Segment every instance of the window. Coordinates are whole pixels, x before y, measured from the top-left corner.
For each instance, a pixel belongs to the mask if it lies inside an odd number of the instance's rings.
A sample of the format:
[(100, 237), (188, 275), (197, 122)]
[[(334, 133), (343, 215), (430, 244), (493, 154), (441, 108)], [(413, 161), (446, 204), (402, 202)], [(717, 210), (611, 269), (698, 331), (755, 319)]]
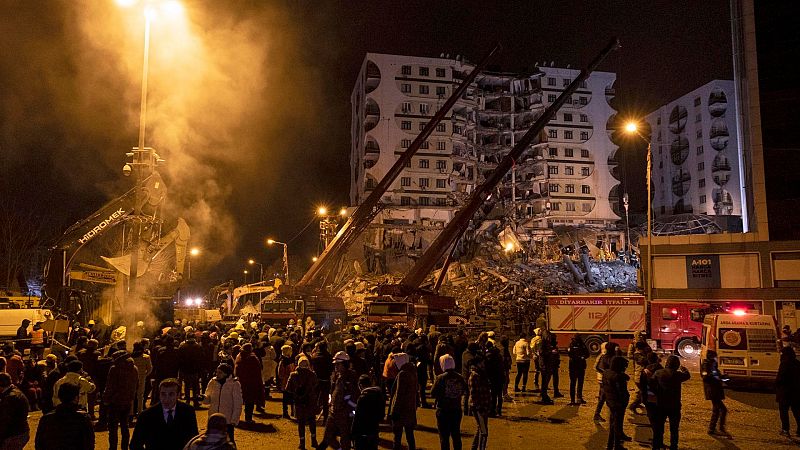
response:
[(453, 133), (456, 134), (462, 134), (462, 127), (458, 125), (453, 125)]
[(571, 104), (569, 105), (573, 104), (572, 98), (573, 97), (569, 96), (567, 98), (566, 96), (565, 103), (567, 104)]
[(657, 119), (657, 125), (660, 125), (661, 123), (661, 119), (659, 116)]
[(678, 320), (678, 311), (676, 308), (672, 307), (663, 307), (662, 310), (662, 320)]
[(571, 148), (566, 148), (565, 151), (565, 157), (573, 157), (573, 149)]
[(569, 86), (572, 80), (568, 78), (566, 78), (562, 80), (562, 86), (565, 87)]
[(588, 88), (587, 87), (587, 85), (586, 80), (582, 81), (581, 81), (579, 85), (579, 88), (584, 89)]
[(427, 85), (419, 85), (419, 93), (422, 94), (429, 94), (429, 86)]
[(584, 96), (580, 96), (579, 99), (579, 104), (582, 105), (587, 105), (588, 103), (588, 98)]
[(429, 187), (429, 179), (427, 178), (419, 178), (419, 185), (421, 188), (425, 188)]
[(573, 120), (573, 115), (570, 113), (565, 113), (563, 116), (563, 120), (566, 122), (572, 122)]
[(437, 150), (446, 150), (446, 142), (442, 141), (438, 141), (440, 142), (437, 142)]
[(588, 131), (582, 131), (581, 130), (580, 135), (581, 140), (587, 140), (589, 139), (589, 135)]
[(439, 123), (438, 125), (437, 123), (436, 131), (439, 132), (446, 132), (446, 124), (444, 123)]
[(376, 184), (375, 180), (372, 178), (367, 178), (366, 181), (365, 185), (365, 189), (369, 190), (375, 188)]
[(412, 109), (412, 104), (409, 102), (403, 102), (401, 105), (401, 111), (404, 113), (410, 113)]
[(428, 104), (420, 104), (419, 107), (419, 112), (422, 114), (428, 114), (430, 107)]
[(557, 184), (549, 184), (549, 192), (559, 192), (559, 185)]
[(422, 76), (429, 76), (429, 68), (427, 67), (419, 67), (419, 75)]
[(564, 138), (567, 139), (573, 139), (573, 131), (569, 130), (565, 130), (567, 131), (564, 131)]
[(698, 183), (698, 187), (700, 188), (704, 188), (705, 186), (705, 179), (703, 178), (704, 179), (699, 179)]
[(402, 121), (401, 124), (401, 129), (404, 130), (411, 130), (411, 121)]
[(556, 148), (549, 148), (549, 156), (552, 157), (557, 157), (558, 155), (558, 149)]
[(584, 114), (580, 114), (580, 122), (588, 122), (588, 115)]
[(573, 202), (567, 202), (566, 205), (566, 211), (575, 211), (575, 203)]
[(702, 139), (703, 135), (702, 129), (698, 129), (696, 133), (696, 138), (700, 139), (701, 137)]
[(411, 159), (410, 159), (408, 160), (407, 160), (404, 166), (404, 167), (409, 168), (411, 167)]
[(582, 203), (582, 211), (585, 212), (591, 212), (591, 204), (587, 203)]
[(410, 186), (411, 184), (411, 178), (409, 177), (401, 177), (401, 186)]
[(662, 169), (663, 167), (663, 161), (659, 161), (659, 168)]
[(427, 122), (420, 122), (419, 125), (419, 131), (423, 131), (427, 125)]
[(551, 205), (551, 211), (559, 211), (560, 209), (560, 202), (553, 202)]
[(446, 77), (446, 70), (443, 68), (436, 68), (436, 76), (441, 78)]
[(566, 166), (564, 171), (565, 175), (574, 175), (574, 170), (573, 166)]
[(591, 189), (589, 185), (582, 185), (582, 194), (591, 194)]
[(436, 169), (443, 170), (447, 168), (447, 161), (445, 160), (437, 160), (436, 163)]
[(556, 101), (557, 97), (555, 94), (548, 94), (548, 102), (553, 103)]
[(442, 197), (439, 197), (435, 199), (435, 204), (438, 206), (446, 206), (447, 204), (447, 199)]
[(420, 149), (428, 149), (429, 147), (429, 142), (426, 140), (427, 141), (423, 141), (420, 146)]
[(558, 166), (548, 166), (548, 174), (552, 175), (556, 175), (559, 173)]
[(698, 167), (698, 171), (704, 171), (704, 162), (699, 162), (697, 166)]
[(587, 149), (581, 149), (581, 157), (586, 158), (590, 157), (589, 156), (589, 150)]
[(585, 177), (590, 175), (590, 171), (589, 167), (582, 167), (581, 170), (581, 175)]
[(411, 66), (409, 65), (403, 65), (401, 69), (402, 76), (403, 75), (411, 75)]
[(427, 206), (430, 204), (430, 200), (429, 197), (419, 197), (419, 205), (423, 206)]
[(436, 182), (436, 187), (441, 189), (446, 187), (446, 180), (444, 179), (437, 179)]
[(572, 184), (568, 184), (566, 185), (565, 186), (565, 193), (574, 193), (575, 191), (575, 186)]
[(403, 83), (405, 84), (401, 84), (401, 92), (404, 93), (411, 93), (411, 84), (409, 84)]
[(421, 168), (429, 168), (429, 160), (425, 159), (420, 159), (418, 163), (418, 167)]
[(444, 97), (446, 94), (446, 88), (443, 86), (437, 86), (436, 89), (436, 95), (442, 97)]
[(699, 155), (700, 155), (704, 153), (704, 147), (702, 146), (698, 146), (696, 149), (696, 154)]
[(548, 77), (547, 80), (547, 85), (550, 86), (556, 86), (556, 78), (552, 77)]
[(694, 100), (694, 106), (700, 106), (701, 104), (701, 99), (700, 97), (696, 97)]
[(407, 206), (411, 205), (411, 198), (407, 196), (402, 196), (401, 199), (401, 205), (403, 206)]
[(700, 195), (699, 198), (699, 203), (701, 204), (705, 204), (706, 202), (706, 195)]
[(695, 117), (695, 123), (698, 123), (702, 121), (702, 116), (699, 112)]
[(411, 140), (409, 139), (405, 139), (401, 140), (401, 147), (404, 148), (408, 148), (411, 144)]
[(557, 130), (553, 129), (548, 129), (548, 137), (551, 138), (557, 138)]

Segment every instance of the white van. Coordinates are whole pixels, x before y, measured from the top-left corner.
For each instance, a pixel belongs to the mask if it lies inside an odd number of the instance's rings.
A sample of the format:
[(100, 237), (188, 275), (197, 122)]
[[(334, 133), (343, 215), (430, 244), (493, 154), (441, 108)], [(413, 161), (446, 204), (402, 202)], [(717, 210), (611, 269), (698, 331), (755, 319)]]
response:
[(701, 358), (705, 358), (708, 350), (717, 351), (720, 371), (733, 381), (774, 381), (778, 370), (780, 355), (780, 346), (775, 319), (772, 315), (750, 313), (743, 310), (735, 310), (730, 314), (710, 314), (705, 316), (701, 344)]
[(53, 318), (52, 312), (48, 309), (30, 308), (17, 308), (15, 309), (0, 309), (0, 338), (16, 337), (17, 330), (21, 325), (23, 319), (29, 319), (31, 323), (28, 328), (28, 332), (32, 331), (32, 326), (37, 322), (44, 322)]

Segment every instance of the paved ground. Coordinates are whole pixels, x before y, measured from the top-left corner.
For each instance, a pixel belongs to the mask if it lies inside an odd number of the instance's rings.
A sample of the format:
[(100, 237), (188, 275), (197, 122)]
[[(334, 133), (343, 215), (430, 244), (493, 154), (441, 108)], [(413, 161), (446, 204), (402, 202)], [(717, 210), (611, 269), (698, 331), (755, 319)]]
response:
[[(557, 449), (604, 449), (607, 436), (606, 424), (594, 424), (592, 417), (596, 402), (597, 384), (593, 374), (587, 374), (585, 390), (586, 406), (568, 407), (569, 398), (556, 399), (556, 404), (551, 406), (538, 405), (533, 394), (511, 396), (514, 400), (504, 405), (504, 417), (490, 419), (488, 448), (493, 449), (530, 449), (534, 448)], [(780, 423), (773, 393), (766, 388), (760, 391), (746, 390), (727, 390), (729, 414), (728, 428), (734, 438), (727, 439), (708, 436), (705, 432), (710, 414), (710, 402), (704, 400), (696, 362), (687, 364), (692, 372), (692, 379), (684, 385), (683, 400), (683, 416), (681, 424), (681, 449), (787, 449), (800, 447), (800, 441), (779, 436)], [(256, 415), (256, 423), (250, 429), (236, 429), (237, 444), (241, 450), (260, 449), (297, 449), (296, 423), (279, 418), (280, 402), (273, 401), (267, 404), (267, 415)], [(418, 413), (417, 445), (418, 449), (439, 449), (435, 426), (435, 418), (432, 410), (420, 409)], [(652, 434), (645, 416), (633, 416), (628, 413), (624, 431), (635, 439), (627, 444), (627, 448), (648, 448)], [(462, 422), (464, 447), (469, 450), (475, 428), (474, 419), (466, 416)], [(391, 433), (387, 426), (382, 426), (381, 448), (391, 448)], [(568, 381), (565, 362), (562, 368), (560, 384), (563, 392), (568, 395)], [(97, 449), (108, 449), (107, 433), (97, 433)], [(206, 411), (202, 410), (197, 412), (200, 429), (205, 427)], [(39, 412), (31, 414), (31, 428), (35, 430), (40, 416)], [(32, 441), (25, 449), (33, 449)], [(318, 434), (322, 435), (321, 425)]]

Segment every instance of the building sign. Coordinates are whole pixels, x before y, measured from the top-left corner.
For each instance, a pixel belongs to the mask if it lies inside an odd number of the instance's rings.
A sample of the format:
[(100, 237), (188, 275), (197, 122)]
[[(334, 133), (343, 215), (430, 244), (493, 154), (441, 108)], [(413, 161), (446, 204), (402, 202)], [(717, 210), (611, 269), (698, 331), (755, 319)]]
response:
[(721, 288), (719, 255), (693, 255), (691, 256), (686, 256), (686, 262), (687, 288)]
[(96, 271), (70, 271), (70, 277), (75, 280), (81, 280), (95, 283), (108, 284), (116, 284), (116, 276), (114, 272)]

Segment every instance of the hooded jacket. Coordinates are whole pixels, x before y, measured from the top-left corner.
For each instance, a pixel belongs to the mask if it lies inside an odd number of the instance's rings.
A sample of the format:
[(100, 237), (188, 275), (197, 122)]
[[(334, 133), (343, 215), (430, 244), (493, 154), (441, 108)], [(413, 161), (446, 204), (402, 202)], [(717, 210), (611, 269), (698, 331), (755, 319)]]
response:
[(628, 404), (630, 399), (630, 395), (627, 388), (627, 384), (629, 377), (625, 372), (627, 365), (627, 359), (620, 357), (614, 357), (611, 361), (610, 368), (605, 370), (603, 373), (602, 387), (604, 391), (609, 408), (625, 408)]
[[(416, 368), (413, 364), (407, 362), (402, 365), (397, 365), (401, 368), (393, 385), (393, 390), (389, 408), (389, 414), (395, 424), (406, 426), (415, 426), (417, 422), (416, 416), (418, 385), (418, 380)], [(395, 357), (395, 363), (401, 355), (405, 355), (405, 361), (409, 360), (407, 354), (397, 354)]]
[(235, 425), (239, 424), (242, 409), (243, 401), (241, 385), (236, 377), (228, 376), (224, 380), (220, 380), (215, 377), (210, 380), (207, 386), (204, 397), (204, 403), (209, 404), (208, 415), (219, 413), (223, 414), (226, 418), (228, 424)]
[(132, 403), (135, 398), (139, 380), (139, 374), (132, 358), (125, 354), (116, 358), (109, 371), (103, 398), (104, 403), (113, 405), (124, 406)]

